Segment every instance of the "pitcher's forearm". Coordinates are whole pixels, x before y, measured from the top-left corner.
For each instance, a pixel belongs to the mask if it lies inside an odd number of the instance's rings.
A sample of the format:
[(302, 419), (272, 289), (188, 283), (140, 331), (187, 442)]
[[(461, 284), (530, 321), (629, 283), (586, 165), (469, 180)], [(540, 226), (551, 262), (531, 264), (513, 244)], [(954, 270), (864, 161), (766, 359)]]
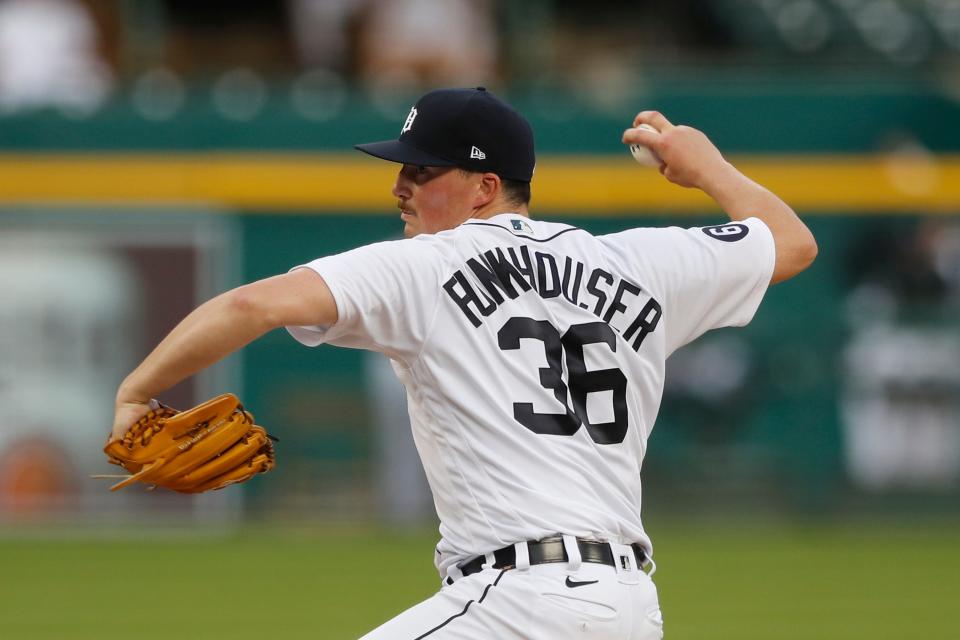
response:
[(118, 390), (117, 402), (131, 402), (144, 403), (183, 380), (215, 363), (275, 327), (258, 309), (251, 306), (234, 290), (223, 294), (201, 305), (178, 324), (124, 381)]
[[(703, 132), (688, 126), (676, 126), (658, 111), (642, 111), (634, 118), (633, 127), (625, 130), (621, 140), (627, 144), (640, 144), (653, 150), (662, 161), (661, 172), (669, 181), (684, 187), (700, 189), (713, 198), (732, 220), (742, 220), (752, 216), (761, 219), (771, 231), (775, 243), (776, 255), (771, 284), (788, 279), (807, 268), (814, 260), (818, 251), (816, 242), (810, 230), (787, 204), (772, 192), (747, 177), (727, 161)], [(642, 127), (643, 124), (651, 125), (652, 129)]]
[(296, 269), (288, 273), (263, 279), (231, 290), (203, 304), (185, 318), (127, 378), (121, 385), (117, 395), (117, 405), (124, 403), (143, 404), (181, 381), (211, 365), (275, 328), (292, 325), (333, 325), (338, 319), (336, 303), (327, 285), (317, 273), (309, 269)]
[(705, 179), (702, 190), (715, 200), (732, 220), (741, 220), (751, 217), (756, 217), (764, 221), (774, 232), (799, 225), (805, 226), (789, 205), (769, 190), (749, 178), (731, 164), (725, 162), (719, 170), (711, 174)]

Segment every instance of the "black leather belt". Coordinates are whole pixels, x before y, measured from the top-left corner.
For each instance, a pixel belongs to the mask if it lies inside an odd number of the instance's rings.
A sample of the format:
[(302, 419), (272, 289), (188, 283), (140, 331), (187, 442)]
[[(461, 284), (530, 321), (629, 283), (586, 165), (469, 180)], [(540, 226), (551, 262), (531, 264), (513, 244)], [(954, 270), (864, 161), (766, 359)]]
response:
[[(527, 543), (530, 565), (565, 562), (569, 560), (562, 538), (557, 537)], [(582, 561), (613, 566), (618, 565), (609, 543), (588, 540), (576, 539)], [(513, 567), (516, 563), (516, 548), (512, 545), (495, 551), (493, 569), (501, 569)], [(477, 556), (459, 567), (464, 577), (481, 571), (486, 560), (486, 556)], [(639, 569), (646, 563), (645, 551), (640, 544), (631, 544)], [(448, 585), (454, 581), (448, 577)]]

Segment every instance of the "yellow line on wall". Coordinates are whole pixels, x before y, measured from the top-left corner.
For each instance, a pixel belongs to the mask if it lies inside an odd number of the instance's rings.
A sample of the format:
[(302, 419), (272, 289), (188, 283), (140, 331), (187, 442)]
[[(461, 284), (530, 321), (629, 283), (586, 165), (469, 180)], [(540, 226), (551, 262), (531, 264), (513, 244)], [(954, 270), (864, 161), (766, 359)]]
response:
[[(312, 213), (333, 212), (392, 212), (395, 201), (389, 192), (398, 166), (357, 154), (229, 153), (128, 154), (116, 153), (0, 154), (0, 205), (107, 205), (120, 204), (151, 205), (172, 203), (213, 204), (231, 209)], [(960, 213), (960, 155), (919, 156), (851, 155), (748, 155), (731, 158), (746, 174), (773, 190), (800, 211), (885, 213), (906, 212)], [(583, 215), (625, 215), (640, 212), (700, 213), (716, 208), (704, 194), (670, 184), (654, 170), (638, 167), (626, 153), (621, 156), (541, 156), (533, 184), (533, 210)]]

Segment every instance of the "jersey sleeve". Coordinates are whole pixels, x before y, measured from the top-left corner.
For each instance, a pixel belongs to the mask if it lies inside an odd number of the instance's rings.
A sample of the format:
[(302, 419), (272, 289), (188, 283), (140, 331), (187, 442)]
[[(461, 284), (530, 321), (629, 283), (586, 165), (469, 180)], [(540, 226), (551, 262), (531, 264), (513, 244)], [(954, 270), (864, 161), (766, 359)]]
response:
[(773, 237), (767, 226), (756, 217), (719, 225), (685, 229), (677, 227), (635, 229), (603, 237), (604, 242), (633, 267), (638, 282), (647, 284), (663, 304), (667, 355), (709, 330), (722, 327), (747, 325), (753, 317), (769, 285), (775, 262), (775, 247)]
[(321, 258), (295, 268), (308, 268), (319, 274), (327, 284), (337, 305), (338, 319), (333, 326), (288, 326), (287, 330), (296, 340), (310, 347), (326, 343), (338, 346), (378, 351), (408, 364), (417, 357), (428, 334), (439, 299), (439, 281), (444, 262), (442, 254), (428, 243), (411, 239), (376, 243), (339, 254)]

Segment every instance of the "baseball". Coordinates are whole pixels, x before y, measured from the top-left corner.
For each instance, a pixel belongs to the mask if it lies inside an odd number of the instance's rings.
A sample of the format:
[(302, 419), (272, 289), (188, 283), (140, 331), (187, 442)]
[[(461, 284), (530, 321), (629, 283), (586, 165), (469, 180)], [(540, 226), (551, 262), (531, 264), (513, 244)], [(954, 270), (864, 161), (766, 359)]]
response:
[[(640, 165), (650, 167), (658, 167), (663, 163), (655, 152), (648, 148), (640, 144), (631, 144), (629, 146), (631, 153), (634, 158)], [(658, 131), (650, 125), (644, 123), (637, 127), (651, 131), (656, 132)]]

